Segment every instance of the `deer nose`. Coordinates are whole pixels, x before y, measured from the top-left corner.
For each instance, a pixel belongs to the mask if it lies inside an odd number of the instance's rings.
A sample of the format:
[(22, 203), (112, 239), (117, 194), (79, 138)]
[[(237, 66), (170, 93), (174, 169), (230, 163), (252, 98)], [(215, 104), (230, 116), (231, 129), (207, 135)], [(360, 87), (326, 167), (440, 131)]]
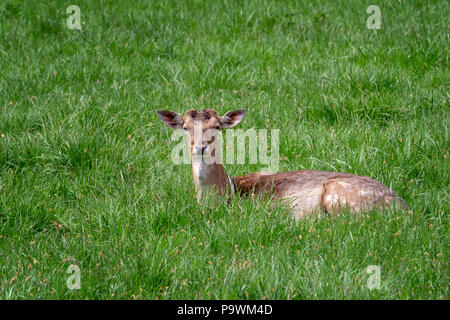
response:
[(195, 146), (195, 150), (197, 154), (203, 154), (206, 150), (208, 146)]

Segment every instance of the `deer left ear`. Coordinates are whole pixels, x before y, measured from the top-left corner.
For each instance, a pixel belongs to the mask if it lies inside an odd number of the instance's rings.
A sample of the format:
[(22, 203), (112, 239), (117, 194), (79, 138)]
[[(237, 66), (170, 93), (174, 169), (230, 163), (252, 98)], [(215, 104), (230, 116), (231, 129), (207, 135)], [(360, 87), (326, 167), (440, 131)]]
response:
[(171, 128), (178, 129), (182, 129), (183, 127), (184, 122), (180, 115), (175, 112), (164, 110), (157, 110), (156, 112), (161, 121), (162, 121), (168, 126)]
[(245, 109), (241, 109), (239, 110), (235, 110), (227, 112), (225, 115), (220, 118), (220, 121), (222, 128), (231, 128), (235, 126), (241, 122), (245, 115), (247, 111)]

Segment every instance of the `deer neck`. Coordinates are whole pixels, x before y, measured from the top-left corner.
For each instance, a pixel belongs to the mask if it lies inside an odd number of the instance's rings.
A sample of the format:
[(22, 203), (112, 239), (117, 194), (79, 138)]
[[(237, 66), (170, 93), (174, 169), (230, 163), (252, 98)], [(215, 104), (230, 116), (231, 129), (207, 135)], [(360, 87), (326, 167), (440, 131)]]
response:
[(222, 164), (218, 163), (210, 163), (204, 159), (200, 157), (195, 156), (191, 156), (192, 161), (192, 165), (193, 177), (196, 190), (198, 200), (209, 191), (213, 190), (221, 195), (227, 192), (234, 192), (234, 187), (231, 180), (227, 174)]

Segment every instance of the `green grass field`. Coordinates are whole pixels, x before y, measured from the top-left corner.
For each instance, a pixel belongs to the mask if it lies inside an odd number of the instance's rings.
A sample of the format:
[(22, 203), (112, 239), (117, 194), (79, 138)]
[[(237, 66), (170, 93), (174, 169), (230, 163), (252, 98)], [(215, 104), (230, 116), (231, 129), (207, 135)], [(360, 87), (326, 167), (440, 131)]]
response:
[[(132, 1), (0, 1), (0, 299), (449, 299), (449, 83), (449, 1)], [(394, 211), (294, 221), (285, 207), (270, 208), (270, 203), (248, 199), (224, 201), (210, 209), (197, 206), (190, 165), (174, 165), (170, 159), (172, 131), (159, 121), (154, 110), (167, 108), (181, 113), (188, 109), (216, 108), (221, 114), (232, 109), (246, 108), (249, 112), (239, 128), (280, 128), (280, 171), (307, 169), (341, 171), (370, 176), (397, 191), (407, 202), (408, 212)], [(68, 29), (66, 8), (73, 3), (80, 7), (82, 31)], [(371, 30), (366, 27), (368, 5), (377, 4), (381, 10), (381, 30)], [(368, 290), (369, 275), (365, 270), (370, 264), (381, 267), (381, 288)], [(75, 264), (81, 270), (81, 289), (67, 289), (68, 267)], [(263, 165), (226, 165), (229, 174), (236, 175), (259, 171)]]

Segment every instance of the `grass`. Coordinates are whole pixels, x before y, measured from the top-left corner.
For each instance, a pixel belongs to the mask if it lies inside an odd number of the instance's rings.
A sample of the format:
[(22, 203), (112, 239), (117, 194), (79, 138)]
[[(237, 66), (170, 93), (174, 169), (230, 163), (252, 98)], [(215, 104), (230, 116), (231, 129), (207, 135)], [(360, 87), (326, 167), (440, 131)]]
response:
[[(412, 299), (449, 299), (449, 54), (449, 1), (378, 1), (382, 16), (381, 30), (366, 29), (368, 1), (135, 1), (132, 6), (126, 1), (4, 1), (0, 3), (0, 299)], [(180, 112), (192, 108), (214, 108), (222, 112), (245, 107), (249, 112), (239, 128), (280, 128), (280, 171), (314, 169), (342, 171), (371, 176), (397, 191), (406, 200), (409, 210), (303, 220), (296, 223), (285, 208), (270, 209), (269, 203), (235, 199), (208, 209), (197, 206), (189, 164), (176, 166), (170, 161), (171, 132), (158, 120), (154, 110), (167, 108)], [(66, 8), (73, 3), (81, 8), (82, 30), (68, 30)], [(368, 290), (365, 270), (370, 264), (381, 267), (381, 288)], [(66, 269), (73, 263), (81, 269), (81, 289), (68, 290)], [(227, 165), (228, 172), (235, 176), (260, 170), (262, 165)]]

